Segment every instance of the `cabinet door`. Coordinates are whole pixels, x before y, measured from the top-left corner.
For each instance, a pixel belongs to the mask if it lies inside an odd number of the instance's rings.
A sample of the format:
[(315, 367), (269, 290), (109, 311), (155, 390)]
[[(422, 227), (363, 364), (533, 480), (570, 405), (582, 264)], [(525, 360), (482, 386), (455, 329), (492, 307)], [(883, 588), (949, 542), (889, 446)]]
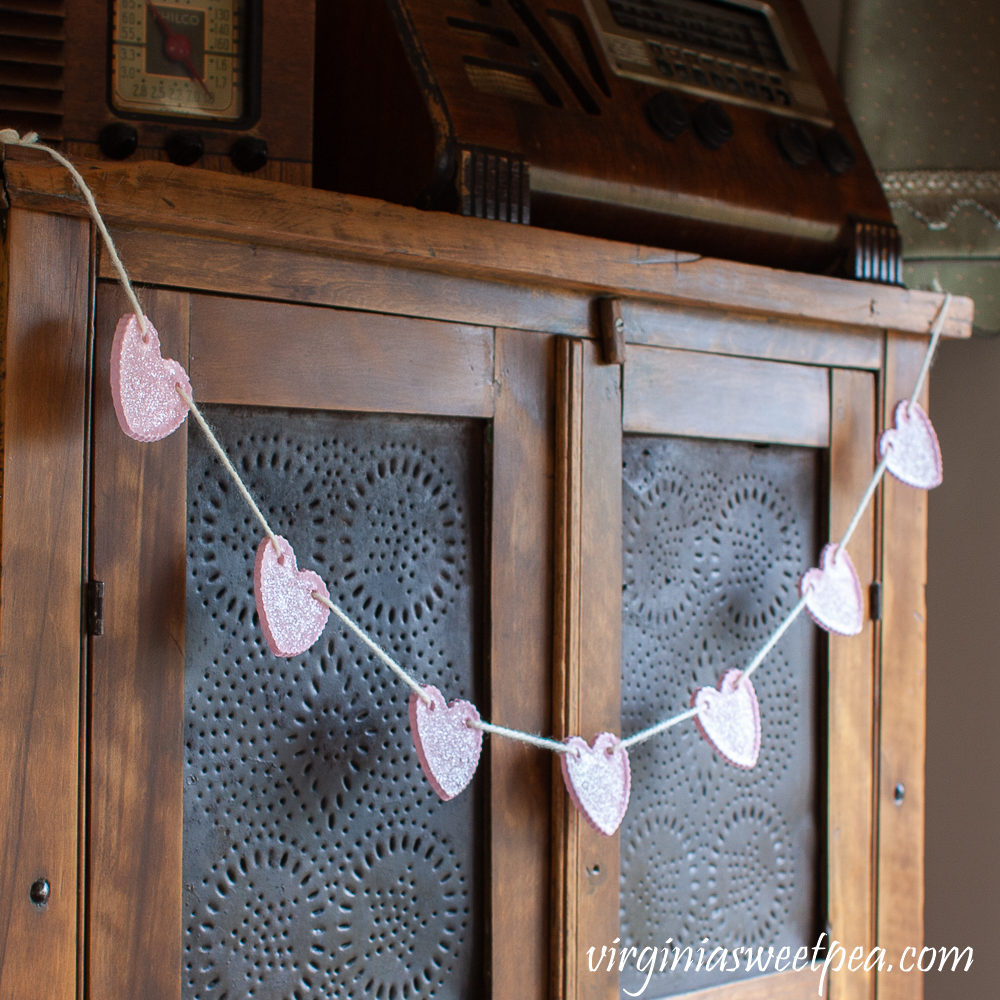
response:
[[(565, 996), (670, 996), (704, 989), (706, 998), (797, 997), (815, 989), (817, 974), (807, 970), (819, 934), (830, 927), (837, 938), (868, 949), (872, 935), (873, 624), (851, 639), (830, 638), (802, 615), (754, 677), (764, 732), (756, 768), (744, 772), (723, 761), (689, 721), (631, 749), (632, 794), (616, 843), (600, 846), (613, 891), (593, 890), (592, 861), (565, 868), (580, 886), (578, 910), (596, 921), (618, 903), (617, 921), (604, 920), (599, 932), (575, 940), (576, 979)], [(622, 651), (582, 672), (584, 691), (619, 691), (623, 737), (688, 708), (693, 691), (746, 664), (798, 599), (798, 578), (816, 562), (823, 543), (843, 533), (874, 468), (877, 390), (874, 372), (784, 363), (630, 345), (622, 377), (622, 434), (614, 476), (618, 493), (622, 575), (616, 587)], [(848, 548), (865, 587), (874, 578), (874, 519), (869, 509)], [(840, 996), (870, 995), (872, 974), (844, 974), (836, 984)], [(606, 521), (584, 521), (580, 534), (606, 531)], [(761, 956), (748, 971), (747, 947)], [(584, 552), (580, 576), (590, 576)], [(737, 971), (732, 949), (741, 948)]]
[[(128, 308), (116, 287), (102, 286), (98, 293), (92, 573), (106, 584), (106, 634), (91, 641), (87, 922), (90, 989), (94, 996), (165, 998), (376, 996), (382, 998), (481, 995), (543, 997), (548, 987), (551, 766), (549, 752), (488, 737), (472, 785), (448, 803), (438, 800), (420, 769), (408, 729), (408, 690), (332, 617), (319, 641), (301, 657), (275, 659), (264, 644), (253, 602), (253, 561), (262, 532), (192, 420), (165, 441), (142, 445), (121, 434), (108, 391), (108, 359), (115, 323)], [(195, 396), (274, 530), (292, 541), (300, 568), (319, 572), (338, 603), (412, 673), (452, 698), (468, 698), (494, 723), (546, 733), (551, 719), (554, 338), (436, 322), (164, 291), (146, 291), (144, 301), (167, 355), (187, 362)]]

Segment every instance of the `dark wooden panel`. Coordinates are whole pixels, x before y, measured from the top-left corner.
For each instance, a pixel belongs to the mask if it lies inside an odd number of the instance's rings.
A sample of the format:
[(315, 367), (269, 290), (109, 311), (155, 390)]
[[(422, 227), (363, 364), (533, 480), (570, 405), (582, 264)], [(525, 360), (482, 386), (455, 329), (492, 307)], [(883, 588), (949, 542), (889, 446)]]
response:
[(839, 327), (829, 324), (809, 323), (739, 312), (677, 307), (658, 307), (646, 302), (632, 300), (623, 303), (626, 337), (630, 343), (760, 358), (800, 363), (877, 370), (882, 364), (883, 338), (881, 331), (863, 327)]
[(829, 440), (829, 381), (826, 369), (821, 368), (638, 346), (627, 348), (623, 425), (626, 431), (826, 447)]
[[(867, 956), (872, 945), (874, 909), (873, 829), (874, 735), (874, 624), (867, 617), (860, 636), (829, 635), (827, 867), (828, 917), (832, 936), (852, 949), (862, 945)], [(876, 390), (874, 377), (869, 373), (834, 369), (831, 373), (830, 501), (830, 539), (838, 542), (846, 530), (871, 479), (875, 464)], [(874, 577), (874, 508), (870, 505), (847, 548), (864, 589)], [(864, 1000), (874, 995), (874, 971), (846, 971), (830, 974), (835, 995), (843, 1000)]]
[(192, 296), (191, 307), (190, 375), (195, 398), (200, 402), (482, 417), (493, 415), (493, 329), (372, 314), (209, 296)]
[[(148, 283), (242, 296), (252, 287), (255, 297), (423, 317), (465, 323), (588, 336), (591, 328), (589, 295), (539, 285), (530, 289), (481, 277), (454, 276), (399, 268), (391, 256), (381, 262), (353, 260), (279, 248), (272, 248), (179, 235), (114, 229), (114, 237), (134, 277)], [(103, 277), (116, 280), (106, 253), (101, 264)]]
[[(560, 337), (556, 343), (555, 397), (555, 497), (554, 592), (552, 730), (555, 737), (561, 739), (580, 733), (580, 569), (583, 429), (583, 343)], [(579, 969), (577, 952), (579, 839), (583, 822), (562, 787), (561, 763), (556, 757), (551, 764), (553, 791), (551, 802), (553, 833), (551, 991), (554, 1000), (576, 1000)]]
[[(151, 445), (132, 440), (119, 429), (109, 385), (111, 340), (118, 320), (129, 308), (120, 288), (102, 287), (97, 304), (95, 380), (93, 575), (106, 583), (106, 634), (93, 642), (91, 674), (91, 797), (89, 895), (90, 987), (93, 996), (175, 1000), (180, 996), (183, 724), (187, 428)], [(188, 351), (189, 297), (184, 293), (140, 290), (140, 297), (160, 336), (164, 356), (185, 359)]]
[[(249, 286), (258, 297), (416, 316), (477, 325), (494, 325), (588, 337), (597, 329), (590, 294), (548, 287), (521, 288), (515, 284), (400, 269), (389, 264), (316, 256), (300, 252), (213, 241), (179, 235), (115, 230), (115, 238), (136, 280), (241, 296)], [(879, 369), (882, 356), (882, 333), (866, 327), (840, 328), (752, 314), (693, 308), (633, 299), (621, 301), (629, 342), (810, 364)], [(101, 259), (103, 277), (115, 278), (106, 254)]]
[[(494, 424), (493, 458), (491, 722), (546, 734), (550, 731), (551, 704), (554, 380), (554, 338), (497, 330), (496, 346), (497, 397)], [(491, 770), (492, 942), (492, 995), (538, 1000), (548, 997), (550, 830), (548, 804), (551, 796), (551, 753), (498, 737), (489, 737)]]
[[(516, 225), (498, 226), (494, 221), (462, 218), (445, 213), (428, 213), (366, 199), (156, 163), (114, 164), (82, 162), (80, 168), (109, 223), (246, 243), (251, 246), (296, 249), (325, 255), (392, 263), (400, 268), (523, 284), (527, 295), (536, 286), (691, 303), (835, 324), (897, 329), (925, 335), (944, 297), (936, 293), (781, 271)], [(11, 149), (5, 164), (8, 194), (13, 204), (69, 214), (84, 214), (86, 207), (65, 171), (36, 152)], [(944, 328), (948, 336), (970, 336), (973, 301), (956, 296)], [(204, 259), (189, 262), (188, 277), (195, 281)], [(248, 282), (242, 290), (264, 295), (267, 291)], [(175, 272), (186, 266), (179, 260)]]
[[(878, 845), (878, 898), (877, 941), (890, 955), (899, 956), (905, 947), (920, 947), (923, 941), (924, 777), (926, 714), (926, 558), (927, 492), (909, 487), (886, 474), (883, 495), (883, 618), (881, 630), (881, 671), (879, 699), (879, 766), (877, 803)], [(927, 347), (923, 338), (889, 336), (886, 355), (885, 422), (891, 426), (896, 403), (911, 396)], [(920, 1000), (923, 994), (922, 975), (915, 968), (908, 976), (883, 972), (876, 981), (879, 1000)], [(899, 805), (893, 800), (896, 784), (902, 784), (905, 796)], [(928, 390), (926, 386), (919, 402), (927, 407)]]
[[(580, 735), (589, 742), (602, 731), (620, 734), (621, 648), (621, 425), (620, 366), (600, 364), (598, 345), (562, 339), (557, 343), (557, 465), (553, 729), (557, 736)], [(587, 968), (587, 949), (595, 943), (612, 941), (618, 930), (619, 836), (603, 837), (585, 823), (570, 801), (554, 761), (553, 829), (554, 849), (553, 995), (563, 1000), (618, 998), (618, 974), (605, 968), (592, 974)]]
[[(580, 733), (589, 743), (599, 732), (621, 733), (621, 458), (621, 367), (601, 364), (598, 344), (583, 344), (582, 472), (580, 570)], [(617, 977), (591, 973), (585, 966), (587, 948), (597, 942), (611, 941), (617, 934), (619, 887), (619, 833), (609, 838), (601, 835), (581, 821), (577, 871), (578, 924), (575, 948), (580, 999), (609, 1000), (618, 996)]]
[[(14, 1000), (45, 996), (66, 1000), (76, 995), (78, 858), (78, 742), (82, 616), (85, 393), (88, 301), (89, 226), (84, 221), (11, 211), (5, 240), (6, 328), (2, 414), (3, 453), (2, 604), (0, 623), (0, 756), (4, 763), (0, 787), (0, 996)], [(45, 878), (52, 888), (46, 906), (35, 906), (28, 897), (33, 880)]]

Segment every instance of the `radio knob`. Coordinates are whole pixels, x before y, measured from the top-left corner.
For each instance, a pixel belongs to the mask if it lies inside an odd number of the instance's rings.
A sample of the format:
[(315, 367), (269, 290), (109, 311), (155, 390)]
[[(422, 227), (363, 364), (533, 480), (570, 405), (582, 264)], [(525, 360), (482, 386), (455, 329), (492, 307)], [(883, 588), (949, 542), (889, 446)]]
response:
[(164, 147), (171, 162), (176, 165), (185, 166), (192, 165), (200, 159), (204, 152), (204, 143), (200, 133), (185, 130), (172, 133), (166, 139)]
[(124, 122), (114, 122), (105, 126), (99, 134), (98, 140), (101, 151), (107, 158), (115, 160), (124, 160), (135, 152), (138, 142), (138, 133), (135, 127)]
[(268, 146), (265, 140), (251, 136), (244, 136), (234, 142), (230, 151), (230, 155), (233, 165), (243, 173), (252, 173), (263, 168), (268, 163)]
[(676, 94), (670, 91), (663, 91), (650, 99), (646, 106), (646, 113), (647, 119), (655, 131), (666, 140), (672, 141), (684, 131), (690, 123), (690, 117), (682, 102)]
[(844, 136), (836, 129), (827, 132), (821, 137), (818, 144), (820, 157), (829, 171), (835, 175), (840, 175), (849, 171), (856, 165), (856, 157), (852, 147)]
[(777, 145), (786, 158), (796, 167), (803, 167), (815, 158), (817, 151), (816, 141), (809, 130), (799, 122), (793, 121), (782, 124), (777, 133)]
[(709, 148), (714, 150), (719, 148), (732, 138), (734, 131), (733, 121), (722, 106), (711, 100), (706, 100), (695, 109), (692, 115), (693, 127), (700, 140)]

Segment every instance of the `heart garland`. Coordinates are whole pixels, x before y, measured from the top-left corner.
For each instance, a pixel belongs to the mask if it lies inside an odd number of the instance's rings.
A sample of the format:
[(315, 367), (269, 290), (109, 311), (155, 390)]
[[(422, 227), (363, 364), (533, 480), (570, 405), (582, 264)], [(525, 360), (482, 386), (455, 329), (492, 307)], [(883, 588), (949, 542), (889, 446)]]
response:
[(270, 537), (265, 537), (258, 546), (254, 570), (254, 594), (260, 622), (268, 647), (275, 656), (287, 658), (301, 654), (313, 645), (325, 628), (330, 611), (312, 596), (316, 591), (328, 600), (329, 592), (324, 582), (314, 571), (298, 571), (295, 554), (289, 542), (281, 536), (276, 536), (281, 555), (279, 556)]
[(822, 550), (819, 569), (813, 568), (804, 574), (800, 583), (800, 594), (805, 599), (806, 609), (815, 622), (826, 631), (848, 636), (856, 635), (861, 631), (864, 621), (862, 588), (854, 566), (846, 549), (838, 555), (838, 544), (830, 543)]
[(130, 313), (119, 321), (112, 344), (110, 380), (115, 411), (122, 429), (127, 436), (142, 442), (153, 442), (169, 436), (184, 422), (188, 412), (187, 406), (176, 390), (178, 386), (191, 398), (192, 392), (187, 373), (180, 363), (162, 357), (158, 333), (149, 320), (145, 319), (146, 337), (141, 334), (137, 317)]
[(619, 738), (612, 733), (604, 732), (597, 735), (590, 746), (581, 738), (576, 736), (567, 738), (564, 743), (575, 751), (561, 754), (561, 769), (566, 788), (574, 804), (591, 827), (604, 836), (612, 836), (618, 828), (627, 810), (630, 793), (630, 764), (627, 750), (621, 746)]
[(897, 404), (894, 415), (895, 427), (885, 430), (879, 440), (879, 454), (888, 461), (886, 465), (889, 472), (903, 483), (919, 489), (928, 490), (940, 485), (943, 480), (943, 466), (940, 446), (931, 420), (919, 403), (904, 400)]
[[(443, 802), (456, 796), (472, 781), (481, 755), (484, 729), (559, 749), (548, 740), (484, 724), (474, 704), (458, 699), (449, 704), (434, 685), (419, 685), (332, 603), (325, 583), (314, 571), (298, 570), (294, 551), (286, 538), (267, 536), (258, 545), (254, 573), (254, 595), (265, 640), (274, 656), (293, 657), (311, 648), (325, 628), (331, 608), (415, 689), (408, 704), (411, 732), (421, 769)], [(188, 374), (178, 362), (162, 357), (158, 334), (147, 319), (145, 337), (134, 314), (120, 319), (112, 345), (111, 386), (116, 413), (123, 431), (133, 439), (149, 442), (167, 437), (185, 421), (189, 404), (267, 531), (271, 531), (193, 402)], [(628, 746), (691, 716), (704, 739), (729, 763), (744, 770), (756, 766), (761, 744), (760, 708), (750, 675), (794, 617), (789, 616), (747, 670), (729, 669), (716, 688), (701, 687), (692, 694), (691, 710), (628, 739)], [(604, 731), (589, 745), (578, 735), (566, 738), (560, 766), (568, 795), (589, 825), (604, 837), (616, 833), (628, 808), (631, 778), (628, 750), (616, 735)], [(862, 588), (849, 554), (833, 542), (822, 550), (819, 567), (808, 570), (800, 581), (801, 604), (819, 626), (828, 631), (850, 636), (861, 632), (864, 620)], [(943, 481), (940, 447), (929, 417), (916, 402), (901, 401), (895, 409), (895, 427), (884, 431), (878, 445), (888, 471), (910, 486), (928, 490)], [(861, 508), (868, 502), (878, 480), (878, 469)]]
[(409, 699), (409, 717), (411, 733), (421, 768), (434, 790), (443, 801), (454, 798), (468, 785), (475, 773), (480, 758), (483, 740), (483, 732), (468, 723), (480, 721), (480, 715), (474, 704), (458, 698), (447, 705), (439, 689), (431, 685), (422, 685), (422, 690), (431, 698), (428, 705), (415, 690)]
[[(434, 686), (421, 687), (329, 599), (328, 589), (316, 573), (298, 570), (290, 543), (271, 533), (264, 518), (196, 406), (186, 372), (178, 362), (162, 357), (158, 334), (145, 318), (140, 329), (140, 304), (88, 186), (69, 160), (30, 133), (22, 137), (13, 129), (3, 129), (0, 143), (39, 148), (65, 167), (83, 193), (135, 312), (120, 319), (112, 345), (111, 384), (116, 415), (125, 434), (138, 441), (157, 441), (179, 428), (190, 408), (269, 535), (259, 546), (255, 563), (254, 588), (262, 628), (272, 653), (287, 657), (303, 652), (320, 636), (331, 608), (379, 657), (415, 689), (410, 706), (412, 732), (422, 767), (441, 798), (451, 798), (463, 789), (476, 769), (482, 741), (478, 711), (469, 702), (455, 701), (448, 705)], [(703, 736), (732, 764), (752, 768), (759, 752), (760, 734), (759, 706), (749, 677), (804, 606), (820, 627), (847, 635), (858, 634), (863, 624), (861, 586), (848, 554), (835, 544), (824, 547), (819, 568), (807, 571), (799, 585), (803, 599), (779, 626), (745, 671), (727, 670), (717, 689), (701, 688), (693, 694), (693, 710), (658, 723), (625, 741), (630, 746), (693, 716)], [(578, 736), (563, 742), (572, 752), (562, 751), (562, 773), (571, 798), (590, 824), (607, 836), (616, 831), (628, 806), (630, 771), (627, 748), (611, 733), (600, 733), (590, 747)], [(902, 482), (926, 490), (942, 482), (941, 452), (932, 423), (918, 403), (903, 401), (896, 406), (894, 428), (884, 431), (878, 445), (887, 469)], [(930, 344), (912, 396), (915, 401), (922, 387), (953, 297), (948, 293), (932, 326)], [(553, 741), (482, 723), (489, 730), (555, 749)], [(842, 545), (846, 544), (881, 475), (877, 470)], [(415, 692), (419, 689), (430, 699), (429, 705)]]
[(692, 694), (691, 706), (699, 710), (694, 720), (700, 733), (723, 758), (738, 768), (749, 770), (756, 766), (761, 744), (761, 723), (759, 705), (751, 679), (745, 676), (743, 671), (734, 668), (727, 671), (719, 681), (718, 688), (701, 687)]

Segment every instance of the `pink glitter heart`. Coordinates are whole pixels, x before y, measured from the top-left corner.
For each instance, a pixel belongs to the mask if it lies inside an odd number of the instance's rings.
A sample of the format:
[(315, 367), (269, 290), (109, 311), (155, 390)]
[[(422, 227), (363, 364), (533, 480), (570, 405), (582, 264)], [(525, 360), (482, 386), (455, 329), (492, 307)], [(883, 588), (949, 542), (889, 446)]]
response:
[(275, 656), (288, 658), (300, 654), (313, 645), (323, 631), (330, 613), (328, 608), (312, 596), (314, 590), (329, 600), (329, 592), (323, 580), (313, 571), (298, 571), (295, 554), (289, 542), (281, 536), (277, 536), (281, 554), (280, 559), (269, 536), (263, 539), (257, 549), (254, 572), (254, 594), (261, 627), (270, 650)]
[(184, 367), (176, 361), (162, 358), (158, 332), (146, 318), (146, 341), (142, 336), (136, 316), (128, 313), (119, 320), (113, 341), (111, 357), (111, 388), (116, 413), (123, 431), (136, 441), (151, 442), (167, 437), (183, 423), (188, 413), (188, 408), (176, 390), (178, 385), (191, 397), (193, 392)]
[(910, 404), (905, 400), (898, 403), (894, 415), (895, 427), (884, 431), (879, 440), (879, 450), (882, 457), (888, 456), (887, 469), (899, 480), (913, 487), (928, 490), (941, 484), (943, 477), (943, 465), (939, 442), (929, 417), (918, 403)]
[(748, 770), (754, 767), (758, 758), (761, 740), (761, 726), (759, 706), (752, 682), (740, 669), (729, 669), (719, 681), (718, 689), (703, 687), (695, 691), (690, 705), (700, 711), (694, 720), (701, 734), (725, 760), (737, 767)]
[(573, 736), (563, 741), (578, 752), (561, 754), (561, 771), (570, 797), (589, 825), (602, 835), (611, 836), (618, 829), (627, 809), (630, 792), (630, 765), (627, 750), (620, 746), (620, 739), (613, 734), (605, 732), (597, 735), (590, 747), (581, 737)]
[(409, 702), (409, 717), (412, 736), (422, 770), (436, 793), (444, 801), (454, 798), (468, 785), (475, 773), (480, 757), (483, 739), (482, 730), (468, 726), (467, 721), (480, 722), (479, 712), (471, 702), (457, 699), (448, 704), (438, 689), (431, 685), (423, 685), (422, 690), (431, 697), (431, 705), (426, 704), (414, 690)]
[(813, 568), (804, 574), (800, 583), (800, 594), (806, 598), (806, 608), (816, 624), (827, 631), (845, 635), (856, 635), (862, 630), (864, 619), (862, 588), (849, 554), (846, 550), (836, 559), (838, 544), (830, 543), (822, 550), (819, 569)]

